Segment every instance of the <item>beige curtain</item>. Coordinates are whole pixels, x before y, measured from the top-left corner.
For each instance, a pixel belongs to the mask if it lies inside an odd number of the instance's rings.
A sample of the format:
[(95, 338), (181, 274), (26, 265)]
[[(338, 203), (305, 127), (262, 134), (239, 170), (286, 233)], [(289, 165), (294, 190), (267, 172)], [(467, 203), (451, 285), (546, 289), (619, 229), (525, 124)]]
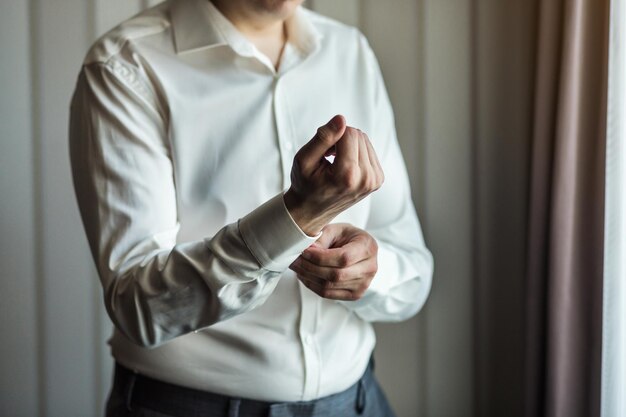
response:
[(603, 254), (605, 139), (608, 55), (609, 0), (541, 0), (540, 5), (533, 146), (532, 150), (526, 296), (526, 417), (553, 417), (600, 416), (602, 278)]

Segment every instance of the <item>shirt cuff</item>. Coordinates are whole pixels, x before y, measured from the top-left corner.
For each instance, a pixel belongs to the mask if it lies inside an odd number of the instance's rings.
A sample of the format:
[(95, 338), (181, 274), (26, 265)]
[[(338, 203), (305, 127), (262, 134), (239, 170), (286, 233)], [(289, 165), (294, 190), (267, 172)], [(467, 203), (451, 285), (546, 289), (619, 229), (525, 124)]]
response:
[(293, 261), (307, 248), (318, 239), (321, 233), (317, 236), (311, 237), (305, 234), (293, 220), (284, 203), (283, 193), (280, 193), (244, 217), (239, 222), (239, 231), (248, 248), (263, 268), (271, 271), (280, 272), (286, 270)]

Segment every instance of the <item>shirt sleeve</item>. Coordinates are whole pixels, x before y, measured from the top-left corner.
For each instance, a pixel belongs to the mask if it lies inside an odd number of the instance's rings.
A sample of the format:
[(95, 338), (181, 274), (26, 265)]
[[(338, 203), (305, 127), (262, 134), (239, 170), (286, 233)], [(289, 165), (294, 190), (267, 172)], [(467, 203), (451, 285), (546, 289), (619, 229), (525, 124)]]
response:
[(376, 118), (375, 128), (371, 134), (385, 175), (385, 181), (381, 188), (370, 196), (371, 209), (365, 229), (376, 239), (379, 247), (378, 256), (378, 271), (366, 293), (359, 301), (341, 301), (342, 304), (366, 321), (402, 321), (416, 314), (424, 304), (430, 291), (433, 271), (433, 258), (425, 244), (421, 228), (411, 197), (409, 181), (405, 165), (397, 139), (393, 112), (376, 59), (366, 40), (362, 38), (364, 54), (366, 58), (366, 65), (370, 76), (374, 109), (372, 113)]
[(315, 238), (307, 237), (294, 222), (285, 207), (281, 193), (235, 223), (226, 225), (215, 236), (192, 242), (177, 243), (178, 222), (175, 183), (167, 132), (167, 112), (146, 86), (142, 85), (135, 69), (116, 62), (86, 64), (80, 73), (71, 106), (70, 131), (70, 153), (75, 191), (84, 226), (104, 292), (104, 300), (109, 315), (116, 326), (124, 335), (137, 344), (152, 347), (184, 334), (249, 311), (265, 302), (276, 286), (280, 275)]

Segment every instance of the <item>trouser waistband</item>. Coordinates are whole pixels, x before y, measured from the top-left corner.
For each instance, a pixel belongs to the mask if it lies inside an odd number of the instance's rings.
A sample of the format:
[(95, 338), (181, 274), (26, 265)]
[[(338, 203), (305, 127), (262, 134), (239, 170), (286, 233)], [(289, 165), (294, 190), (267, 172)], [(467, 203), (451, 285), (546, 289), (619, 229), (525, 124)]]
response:
[(145, 407), (172, 416), (191, 416), (198, 415), (203, 410), (211, 411), (216, 414), (226, 416), (235, 417), (240, 415), (266, 417), (271, 410), (283, 407), (289, 408), (296, 407), (300, 410), (310, 410), (305, 414), (326, 415), (332, 415), (332, 411), (338, 407), (351, 407), (351, 402), (357, 415), (365, 408), (365, 392), (364, 384), (373, 378), (373, 360), (371, 360), (362, 378), (345, 391), (315, 400), (302, 402), (286, 403), (270, 402), (231, 397), (219, 394), (184, 387), (157, 380), (134, 372), (116, 362), (113, 388), (126, 399), (126, 408), (130, 411), (135, 407)]

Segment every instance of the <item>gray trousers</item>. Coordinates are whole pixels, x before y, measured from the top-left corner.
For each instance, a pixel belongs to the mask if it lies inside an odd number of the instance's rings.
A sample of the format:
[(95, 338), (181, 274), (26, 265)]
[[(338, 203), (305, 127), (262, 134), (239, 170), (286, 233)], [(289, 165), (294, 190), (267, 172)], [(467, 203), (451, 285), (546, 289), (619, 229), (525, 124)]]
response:
[(190, 389), (162, 382), (136, 374), (118, 365), (115, 371), (114, 383), (108, 400), (106, 412), (106, 417), (322, 417), (395, 417), (373, 373), (373, 362), (371, 362), (363, 376), (357, 383), (343, 392), (312, 401), (287, 403), (271, 403), (224, 396)]

